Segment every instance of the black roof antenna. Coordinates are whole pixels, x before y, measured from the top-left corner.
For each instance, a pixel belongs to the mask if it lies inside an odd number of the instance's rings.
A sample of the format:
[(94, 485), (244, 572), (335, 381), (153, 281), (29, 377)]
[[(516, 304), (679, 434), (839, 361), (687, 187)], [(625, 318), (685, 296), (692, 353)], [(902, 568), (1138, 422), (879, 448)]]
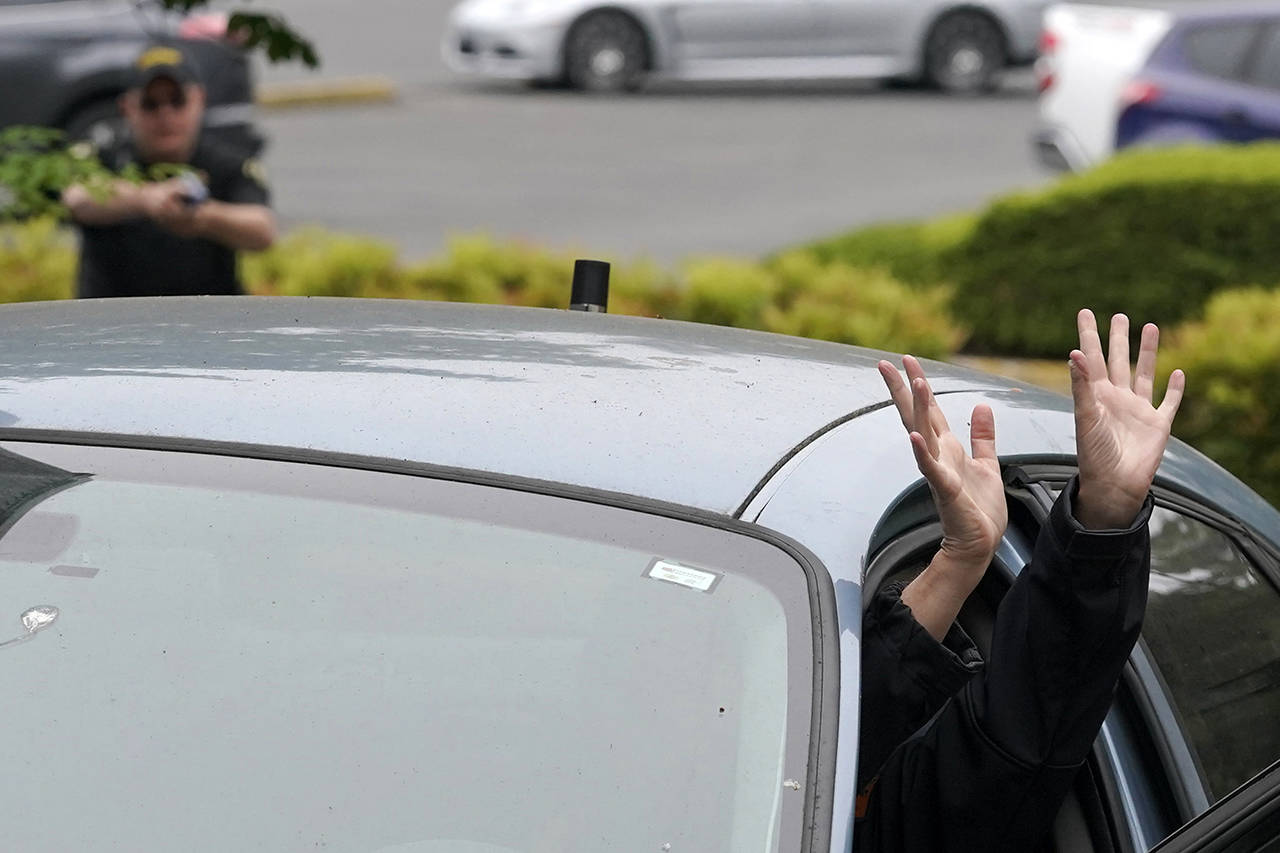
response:
[(580, 259), (575, 261), (569, 309), (574, 310), (605, 313), (607, 310), (610, 264), (599, 260)]

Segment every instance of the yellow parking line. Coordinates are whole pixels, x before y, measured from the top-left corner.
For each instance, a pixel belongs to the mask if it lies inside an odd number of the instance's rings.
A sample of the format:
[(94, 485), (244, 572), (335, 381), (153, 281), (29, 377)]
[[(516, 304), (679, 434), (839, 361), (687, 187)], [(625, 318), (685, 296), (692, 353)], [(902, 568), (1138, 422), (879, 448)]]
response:
[(394, 101), (398, 95), (398, 89), (390, 78), (380, 75), (334, 79), (265, 84), (258, 87), (257, 104), (264, 108), (281, 108), (318, 105)]

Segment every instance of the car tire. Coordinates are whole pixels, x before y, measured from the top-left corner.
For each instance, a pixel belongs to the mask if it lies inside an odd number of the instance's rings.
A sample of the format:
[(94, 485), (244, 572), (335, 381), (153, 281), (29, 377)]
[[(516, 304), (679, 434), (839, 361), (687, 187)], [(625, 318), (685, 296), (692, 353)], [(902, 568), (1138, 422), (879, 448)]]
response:
[(565, 52), (565, 76), (571, 86), (587, 92), (610, 93), (633, 90), (639, 87), (648, 65), (648, 40), (644, 31), (630, 16), (617, 12), (607, 11), (589, 14), (574, 25), (566, 39)]
[(925, 42), (924, 55), (924, 68), (927, 81), (941, 90), (955, 94), (973, 94), (990, 91), (995, 87), (998, 74), (1008, 61), (1004, 35), (997, 24), (987, 16), (974, 12), (957, 12), (944, 17), (935, 24)]
[(69, 142), (89, 141), (98, 148), (107, 148), (120, 137), (124, 130), (124, 123), (117, 101), (113, 98), (103, 98), (76, 109), (63, 123), (63, 130)]

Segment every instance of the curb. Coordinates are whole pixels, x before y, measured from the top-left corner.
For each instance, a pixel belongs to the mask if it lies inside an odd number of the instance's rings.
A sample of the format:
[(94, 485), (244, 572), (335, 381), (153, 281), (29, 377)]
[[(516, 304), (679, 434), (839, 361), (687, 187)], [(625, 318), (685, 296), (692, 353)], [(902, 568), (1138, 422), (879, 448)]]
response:
[(269, 109), (325, 105), (386, 102), (398, 99), (398, 88), (390, 78), (382, 75), (269, 84), (258, 86), (256, 103), (260, 108)]

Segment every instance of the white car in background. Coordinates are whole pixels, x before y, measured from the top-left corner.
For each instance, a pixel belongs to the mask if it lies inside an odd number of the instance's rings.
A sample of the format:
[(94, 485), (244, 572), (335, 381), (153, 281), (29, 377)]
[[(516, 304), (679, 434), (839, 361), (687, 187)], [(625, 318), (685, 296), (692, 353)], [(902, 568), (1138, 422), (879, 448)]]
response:
[(1039, 108), (1040, 119), (1032, 141), (1041, 162), (1053, 168), (1077, 171), (1107, 159), (1114, 151), (1117, 121), (1132, 94), (1126, 88), (1174, 23), (1174, 15), (1167, 9), (1060, 4), (1046, 10), (1036, 70), (1040, 92)]
[(920, 79), (951, 92), (976, 92), (993, 88), (1003, 67), (1033, 62), (1045, 0), (668, 0), (625, 0), (603, 4), (598, 0), (463, 0), (452, 12), (441, 49), (447, 62), (455, 71), (534, 82), (560, 82), (589, 91), (633, 90), (648, 76), (685, 80), (816, 79)]
[(1241, 144), (1280, 138), (1280, 5), (1270, 2), (1171, 5), (1166, 9), (1101, 9), (1084, 6), (1055, 6), (1047, 15), (1040, 68), (1042, 124), (1035, 140), (1045, 162), (1080, 170), (1128, 146)]

